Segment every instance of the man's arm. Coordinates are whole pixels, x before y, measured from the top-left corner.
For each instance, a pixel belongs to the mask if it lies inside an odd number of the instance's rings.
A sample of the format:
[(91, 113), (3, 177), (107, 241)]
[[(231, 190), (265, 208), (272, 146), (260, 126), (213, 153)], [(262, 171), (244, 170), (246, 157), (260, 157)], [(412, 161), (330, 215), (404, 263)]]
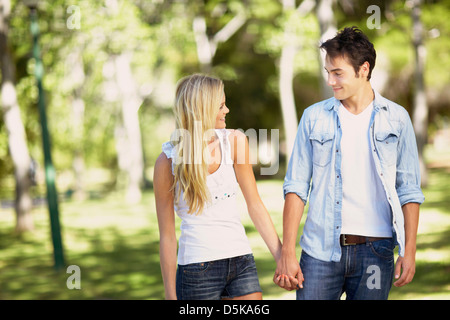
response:
[(308, 196), (312, 174), (312, 147), (309, 138), (309, 114), (312, 110), (308, 107), (304, 112), (301, 118), (283, 186), (283, 191), (285, 196), (285, 200), (283, 212), (283, 243), (281, 253), (281, 257), (274, 275), (274, 282), (281, 287), (290, 290), (296, 289), (297, 285), (302, 289), (303, 277), (296, 255), (296, 245), (298, 230)]
[(397, 287), (401, 287), (412, 281), (415, 273), (416, 240), (418, 227), (419, 215), (419, 206), (424, 200), (424, 196), (421, 190), (420, 183), (420, 170), (418, 158), (418, 153), (416, 140), (411, 120), (405, 110), (405, 114), (404, 127), (399, 138), (397, 166), (396, 189), (402, 208), (404, 218), (405, 238), (405, 244), (404, 255), (398, 258), (395, 269), (395, 279), (399, 279), (393, 284)]
[(399, 257), (396, 263), (395, 272), (395, 279), (399, 279), (393, 284), (397, 287), (400, 287), (405, 285), (412, 281), (415, 273), (415, 265), (416, 243), (417, 232), (418, 228), (419, 214), (419, 203), (406, 203), (402, 208), (405, 224), (405, 252), (404, 257)]

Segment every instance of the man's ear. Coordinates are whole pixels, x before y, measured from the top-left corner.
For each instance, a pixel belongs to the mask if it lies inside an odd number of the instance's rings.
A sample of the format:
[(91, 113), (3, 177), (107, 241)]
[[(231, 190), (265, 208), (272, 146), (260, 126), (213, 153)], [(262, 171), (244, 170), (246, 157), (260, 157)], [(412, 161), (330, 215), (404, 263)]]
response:
[(370, 66), (369, 62), (365, 61), (360, 67), (359, 72), (359, 76), (367, 79), (370, 70)]

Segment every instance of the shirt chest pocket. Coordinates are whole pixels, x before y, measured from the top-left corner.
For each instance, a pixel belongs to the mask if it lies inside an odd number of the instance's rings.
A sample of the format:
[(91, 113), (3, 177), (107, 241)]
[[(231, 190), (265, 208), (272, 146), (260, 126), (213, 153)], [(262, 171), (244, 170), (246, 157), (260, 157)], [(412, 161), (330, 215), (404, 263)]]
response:
[(323, 167), (329, 164), (331, 160), (333, 144), (334, 140), (334, 133), (327, 133), (311, 133), (309, 138), (312, 146), (313, 162), (315, 165)]
[(396, 163), (397, 157), (398, 134), (390, 131), (384, 132), (379, 132), (375, 134), (375, 142), (376, 146), (380, 159), (380, 161), (388, 165), (392, 165)]

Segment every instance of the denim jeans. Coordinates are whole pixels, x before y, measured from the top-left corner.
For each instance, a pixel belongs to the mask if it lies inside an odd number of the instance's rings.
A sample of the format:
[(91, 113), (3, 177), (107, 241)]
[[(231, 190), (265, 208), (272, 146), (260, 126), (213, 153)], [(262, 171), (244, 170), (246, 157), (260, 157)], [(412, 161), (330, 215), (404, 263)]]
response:
[(223, 298), (232, 298), (262, 291), (260, 286), (253, 254), (249, 254), (241, 256), (206, 262), (187, 264), (189, 265), (178, 265), (176, 281), (177, 300), (219, 300)]
[(336, 300), (340, 299), (343, 293), (346, 292), (346, 299), (351, 300), (387, 300), (392, 284), (394, 269), (394, 256), (393, 251), (395, 244), (392, 239), (383, 239), (372, 242), (367, 242), (363, 244), (342, 246), (342, 255), (339, 262), (329, 262), (316, 259), (309, 255), (303, 250), (300, 261), (300, 266), (302, 270), (304, 278), (303, 289), (297, 289), (297, 300)]

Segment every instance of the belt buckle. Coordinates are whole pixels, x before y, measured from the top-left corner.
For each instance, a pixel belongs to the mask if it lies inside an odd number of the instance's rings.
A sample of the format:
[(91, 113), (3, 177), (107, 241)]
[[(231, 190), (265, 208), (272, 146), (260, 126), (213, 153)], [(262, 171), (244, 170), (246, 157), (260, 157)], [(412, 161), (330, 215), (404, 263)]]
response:
[(341, 236), (341, 245), (343, 246), (356, 245), (356, 243), (347, 243), (346, 240), (346, 235), (344, 234), (342, 235)]

